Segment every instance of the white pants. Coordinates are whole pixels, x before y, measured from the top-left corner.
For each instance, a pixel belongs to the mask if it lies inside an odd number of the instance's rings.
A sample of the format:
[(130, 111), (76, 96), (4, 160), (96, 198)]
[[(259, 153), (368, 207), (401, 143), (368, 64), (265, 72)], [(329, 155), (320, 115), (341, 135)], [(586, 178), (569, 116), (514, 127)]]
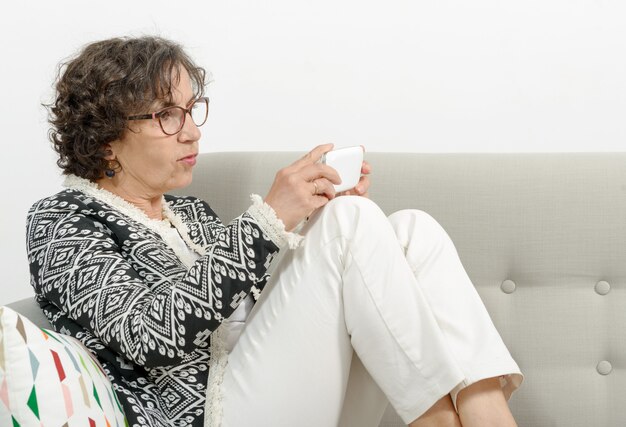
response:
[(229, 356), (222, 386), (223, 425), (227, 427), (272, 426), (377, 426), (389, 401), (405, 423), (412, 422), (443, 396), (451, 392), (454, 398), (461, 388), (484, 378), (499, 377), (507, 397), (522, 381), (520, 370), (503, 343), (471, 282), (464, 271), (452, 242), (437, 222), (425, 213), (413, 210), (400, 211), (387, 218), (374, 203), (365, 198), (344, 196), (333, 200), (312, 217), (304, 229), (305, 243), (283, 258), (250, 315), (243, 332)]

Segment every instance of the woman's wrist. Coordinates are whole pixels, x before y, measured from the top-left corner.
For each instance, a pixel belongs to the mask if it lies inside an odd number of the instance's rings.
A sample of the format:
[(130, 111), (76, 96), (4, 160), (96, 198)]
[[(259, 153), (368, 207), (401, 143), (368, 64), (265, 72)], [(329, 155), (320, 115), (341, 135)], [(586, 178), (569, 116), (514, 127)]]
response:
[(284, 222), (280, 219), (272, 206), (264, 201), (261, 196), (253, 193), (250, 197), (253, 203), (248, 212), (257, 222), (267, 237), (280, 248), (287, 246), (292, 250), (299, 246), (304, 238), (303, 236), (293, 232), (287, 231)]

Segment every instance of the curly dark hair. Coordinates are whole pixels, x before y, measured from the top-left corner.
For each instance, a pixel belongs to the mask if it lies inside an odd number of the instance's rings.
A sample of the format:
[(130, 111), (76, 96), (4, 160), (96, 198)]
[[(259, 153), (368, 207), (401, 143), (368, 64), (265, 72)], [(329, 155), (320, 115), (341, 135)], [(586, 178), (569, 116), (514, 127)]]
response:
[(88, 44), (73, 58), (59, 66), (55, 87), (56, 92), (54, 101), (48, 105), (50, 125), (49, 138), (59, 156), (57, 163), (65, 174), (72, 174), (94, 181), (103, 177), (106, 166), (107, 144), (121, 137), (127, 128), (127, 117), (133, 114), (143, 114), (157, 102), (172, 102), (172, 87), (176, 85), (180, 77), (178, 71), (180, 66), (184, 67), (190, 75), (195, 96), (202, 96), (204, 92), (206, 71), (195, 64), (178, 43), (159, 37), (147, 36), (135, 38), (114, 38)]

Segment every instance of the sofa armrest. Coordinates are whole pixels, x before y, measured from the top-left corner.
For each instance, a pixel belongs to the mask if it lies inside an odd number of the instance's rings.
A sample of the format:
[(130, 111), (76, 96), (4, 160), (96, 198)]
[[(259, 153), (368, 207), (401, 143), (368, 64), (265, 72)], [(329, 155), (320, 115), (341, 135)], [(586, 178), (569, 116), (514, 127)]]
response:
[(51, 326), (40, 307), (39, 307), (34, 298), (24, 298), (26, 299), (19, 300), (9, 304), (7, 306), (11, 308), (15, 311), (23, 315), (33, 322), (36, 325), (41, 328), (51, 329)]

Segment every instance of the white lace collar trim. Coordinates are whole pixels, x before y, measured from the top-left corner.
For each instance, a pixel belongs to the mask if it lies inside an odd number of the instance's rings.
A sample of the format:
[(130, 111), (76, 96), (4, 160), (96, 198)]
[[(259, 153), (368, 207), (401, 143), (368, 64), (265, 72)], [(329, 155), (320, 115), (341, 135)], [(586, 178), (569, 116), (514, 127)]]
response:
[(158, 234), (176, 254), (179, 259), (189, 268), (194, 264), (195, 260), (189, 255), (177, 249), (177, 245), (172, 240), (173, 236), (168, 232), (172, 225), (174, 226), (187, 245), (194, 251), (201, 255), (205, 255), (206, 251), (203, 247), (193, 242), (189, 236), (189, 231), (187, 226), (180, 217), (173, 212), (167, 202), (162, 197), (162, 212), (163, 220), (156, 220), (149, 217), (141, 209), (117, 195), (100, 187), (95, 183), (83, 178), (73, 175), (68, 175), (63, 184), (65, 187), (75, 189), (94, 197), (107, 204), (113, 207), (123, 214), (136, 221)]

